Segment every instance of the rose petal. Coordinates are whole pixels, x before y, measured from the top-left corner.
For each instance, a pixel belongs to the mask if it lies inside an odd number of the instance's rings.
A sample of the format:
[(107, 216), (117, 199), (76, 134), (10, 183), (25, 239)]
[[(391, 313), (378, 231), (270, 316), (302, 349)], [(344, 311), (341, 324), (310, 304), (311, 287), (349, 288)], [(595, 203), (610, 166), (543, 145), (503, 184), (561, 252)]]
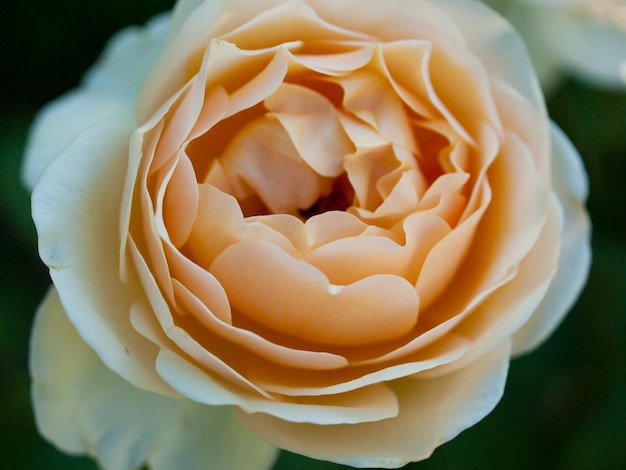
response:
[(277, 118), (286, 131), (302, 159), (314, 170), (320, 175), (328, 177), (337, 177), (343, 170), (343, 156), (354, 151), (354, 147), (340, 125), (336, 109), (328, 99), (312, 90), (302, 86), (284, 83), (263, 102), (269, 112), (268, 116)]
[[(371, 36), (361, 32), (362, 28), (350, 30), (338, 26), (341, 22), (333, 23), (327, 22), (319, 16), (316, 10), (303, 1), (288, 1), (280, 3), (273, 7), (260, 12), (245, 23), (222, 36), (224, 40), (234, 43), (245, 49), (260, 49), (294, 41), (316, 40), (320, 38), (327, 40), (372, 40)], [(282, 25), (278, 29), (276, 25)], [(236, 5), (232, 5), (233, 10)]]
[(28, 188), (32, 189), (46, 166), (54, 156), (68, 145), (83, 131), (99, 123), (110, 121), (125, 124), (131, 129), (135, 125), (134, 103), (142, 83), (162, 50), (168, 24), (168, 17), (162, 16), (153, 19), (143, 28), (125, 28), (110, 39), (104, 52), (98, 61), (85, 76), (83, 86), (55, 100), (42, 109), (38, 115), (30, 134), (25, 154), (25, 162), (22, 176)]
[[(273, 365), (265, 365), (258, 361), (252, 361), (250, 368), (250, 378), (269, 392), (298, 397), (306, 396), (315, 397), (350, 392), (381, 383), (390, 383), (391, 381), (418, 374), (422, 374), (452, 364), (464, 357), (470, 348), (467, 338), (453, 334), (449, 334), (429, 347), (414, 352), (410, 355), (406, 354), (397, 361), (373, 360), (354, 361), (351, 368), (323, 372), (311, 370), (279, 368)], [(391, 359), (391, 354), (385, 359)]]
[(562, 224), (562, 211), (553, 196), (549, 202), (548, 218), (535, 245), (521, 263), (513, 278), (492, 293), (452, 331), (471, 340), (471, 347), (461, 360), (432, 371), (432, 374), (446, 373), (463, 367), (518, 331), (532, 316), (544, 297), (556, 272)]
[(333, 426), (320, 426), (287, 422), (270, 415), (260, 414), (242, 414), (242, 419), (255, 432), (264, 439), (280, 447), (318, 459), (327, 460), (363, 468), (368, 467), (398, 468), (410, 462), (427, 458), (437, 446), (453, 438), (462, 431), (479, 421), (493, 409), (502, 395), (508, 368), (510, 344), (506, 342), (469, 366), (453, 373), (433, 379), (408, 379), (392, 382), (391, 385), (398, 396), (400, 407), (397, 417), (378, 422)]
[(167, 470), (181, 465), (186, 469), (204, 469), (208, 461), (212, 468), (228, 470), (235, 468), (268, 469), (276, 455), (276, 449), (266, 444), (240, 425), (231, 408), (202, 406), (190, 401), (170, 398), (140, 390), (122, 379), (105, 366), (96, 355), (80, 338), (66, 317), (56, 292), (52, 289), (37, 313), (33, 330), (30, 368), (33, 379), (33, 401), (37, 426), (42, 434), (66, 452), (92, 455), (103, 468), (137, 468), (146, 463), (156, 470)]
[(39, 113), (30, 132), (28, 143), (25, 152), (22, 176), (27, 188), (32, 190), (46, 167), (55, 156), (66, 147), (83, 131), (102, 122), (115, 122), (128, 128), (129, 132), (133, 130), (134, 118), (132, 107), (123, 100), (109, 94), (82, 88), (68, 93), (45, 106)]
[[(69, 317), (81, 336), (98, 354), (106, 365), (130, 382), (139, 387), (166, 394), (172, 390), (162, 382), (154, 372), (155, 347), (129, 328), (130, 305), (144, 294), (136, 283), (125, 284), (120, 279), (119, 256), (119, 213), (125, 175), (129, 134), (125, 128), (111, 124), (102, 124), (83, 133), (47, 167), (32, 196), (33, 218), (38, 231), (40, 256), (50, 269), (50, 273)], [(68, 230), (67, 227), (80, 227), (80, 230)]]
[(353, 423), (377, 421), (397, 415), (397, 400), (395, 395), (387, 385), (379, 383), (353, 392), (310, 399), (303, 397), (292, 400), (285, 399), (278, 401), (263, 399), (238, 390), (230, 390), (226, 384), (221, 384), (188, 361), (168, 350), (162, 350), (157, 361), (157, 369), (163, 378), (184, 396), (197, 402), (213, 405), (235, 404), (248, 413), (270, 414), (292, 422), (323, 424)]
[[(545, 119), (546, 111), (542, 93), (522, 39), (507, 21), (479, 2), (460, 2), (452, 0), (429, 0), (443, 10), (462, 33), (469, 48), (479, 59), (481, 63), (492, 77), (497, 78), (513, 87), (532, 104)], [(542, 47), (547, 46), (544, 42)]]
[(345, 285), (376, 274), (393, 274), (401, 276), (412, 283), (416, 282), (424, 260), (434, 245), (446, 236), (451, 231), (448, 226), (440, 217), (417, 213), (407, 217), (403, 224), (406, 237), (405, 243), (401, 245), (386, 237), (376, 236), (369, 236), (347, 237), (331, 242), (309, 252), (304, 258), (307, 262), (321, 270), (333, 284)]
[(243, 315), (272, 330), (315, 343), (341, 345), (354, 345), (380, 342), (401, 336), (409, 332), (417, 321), (419, 302), (414, 287), (404, 279), (397, 276), (381, 274), (369, 277), (346, 286), (332, 286), (322, 272), (302, 261), (292, 257), (274, 245), (263, 241), (255, 240), (232, 245), (216, 258), (209, 270), (218, 278), (225, 289), (233, 306)]
[[(288, 133), (278, 121), (268, 115), (253, 121), (243, 128), (228, 146), (220, 159), (222, 167), (235, 186), (235, 196), (242, 199), (251, 193), (257, 195), (272, 213), (293, 213), (300, 209), (305, 209), (313, 205), (320, 196), (328, 191), (331, 183), (329, 179), (322, 177), (303, 160)], [(333, 156), (340, 159), (343, 155)]]
[(290, 240), (281, 233), (253, 218), (245, 219), (235, 198), (209, 185), (203, 184), (199, 186), (200, 199), (197, 218), (186, 246), (186, 254), (199, 265), (206, 269), (213, 263), (214, 259), (228, 247), (235, 243), (246, 240), (264, 240), (274, 244), (294, 256), (300, 255)]
[(197, 214), (199, 199), (197, 183), (194, 170), (192, 165), (188, 158), (181, 153), (164, 195), (163, 206), (163, 222), (169, 236), (174, 246), (178, 247), (184, 244), (188, 237), (192, 229)]
[[(248, 353), (280, 365), (308, 370), (320, 370), (341, 369), (348, 365), (348, 361), (339, 355), (325, 352), (295, 349), (276, 344), (253, 332), (242, 328), (235, 327), (227, 323), (218, 321), (202, 302), (196, 297), (182, 284), (175, 281), (174, 284), (177, 300), (211, 332), (234, 343), (238, 347), (244, 348)], [(216, 343), (215, 339), (211, 338), (210, 346)], [(241, 351), (240, 355), (245, 354)]]
[(514, 354), (522, 354), (535, 348), (550, 335), (562, 320), (578, 296), (587, 277), (591, 260), (590, 243), (590, 222), (583, 205), (588, 193), (586, 176), (577, 152), (557, 126), (552, 124), (553, 161), (553, 185), (564, 211), (564, 221), (557, 272), (544, 299), (529, 321), (513, 336)]

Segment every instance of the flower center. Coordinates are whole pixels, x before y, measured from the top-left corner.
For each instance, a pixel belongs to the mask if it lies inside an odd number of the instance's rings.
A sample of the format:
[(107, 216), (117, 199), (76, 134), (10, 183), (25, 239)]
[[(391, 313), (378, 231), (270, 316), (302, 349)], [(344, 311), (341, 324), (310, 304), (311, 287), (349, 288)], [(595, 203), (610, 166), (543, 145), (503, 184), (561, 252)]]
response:
[(335, 210), (344, 211), (353, 205), (355, 194), (354, 189), (349, 181), (346, 173), (342, 173), (333, 183), (332, 190), (330, 194), (320, 197), (313, 205), (306, 209), (299, 211), (301, 217), (305, 220), (322, 213)]

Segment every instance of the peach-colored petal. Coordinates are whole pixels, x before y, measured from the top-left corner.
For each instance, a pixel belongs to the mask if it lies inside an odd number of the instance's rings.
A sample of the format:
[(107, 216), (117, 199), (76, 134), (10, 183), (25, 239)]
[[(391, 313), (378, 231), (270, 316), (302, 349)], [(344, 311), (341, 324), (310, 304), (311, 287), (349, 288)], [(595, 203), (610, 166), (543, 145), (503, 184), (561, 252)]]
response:
[(389, 83), (377, 74), (366, 68), (347, 75), (333, 78), (333, 81), (340, 85), (344, 92), (342, 105), (345, 110), (350, 112), (375, 129), (379, 135), (390, 142), (407, 149), (414, 149), (413, 138), (402, 103)]
[[(551, 152), (550, 132), (547, 117), (508, 84), (493, 79), (492, 84), (492, 92), (495, 98), (499, 114), (505, 128), (509, 131), (516, 134), (528, 147), (533, 158), (536, 170), (542, 177), (546, 185), (550, 185), (551, 177), (550, 158), (546, 158)], [(537, 123), (544, 123), (542, 126)]]
[[(319, 73), (323, 75), (342, 75), (361, 68), (371, 61), (373, 49), (372, 45), (365, 44), (360, 46), (354, 50), (343, 52), (319, 54), (310, 53), (310, 54), (297, 53), (292, 55), (294, 59), (305, 68)], [(332, 45), (334, 41), (319, 41), (321, 46)], [(343, 42), (334, 42), (338, 48), (345, 47)]]
[(411, 330), (417, 320), (419, 302), (413, 286), (400, 277), (384, 274), (372, 276), (346, 286), (332, 286), (322, 272), (304, 262), (290, 256), (276, 246), (263, 241), (248, 241), (231, 246), (215, 259), (210, 269), (226, 289), (232, 304), (241, 314), (275, 331), (316, 343), (341, 345), (374, 343), (401, 336)]
[(398, 468), (409, 462), (427, 458), (437, 446), (453, 438), (460, 432), (479, 421), (492, 410), (502, 395), (508, 367), (510, 344), (506, 342), (469, 366), (453, 373), (433, 379), (406, 379), (390, 383), (399, 398), (399, 411), (397, 417), (374, 423), (333, 426), (317, 426), (310, 424), (291, 423), (266, 414), (241, 414), (242, 419), (258, 435), (277, 446), (318, 459), (328, 460), (360, 467)]
[(353, 391), (379, 383), (388, 383), (394, 380), (419, 374), (451, 364), (463, 357), (470, 348), (468, 340), (460, 336), (452, 334), (445, 337), (429, 348), (425, 348), (413, 355), (403, 357), (401, 361), (387, 363), (375, 361), (361, 361), (350, 369), (324, 372), (288, 369), (273, 367), (251, 367), (250, 378), (269, 392), (293, 396), (324, 396)]
[(483, 4), (470, 3), (451, 0), (428, 0), (444, 11), (463, 35), (465, 41), (471, 51), (476, 55), (491, 77), (499, 79), (513, 87), (533, 105), (540, 114), (546, 115), (545, 106), (540, 87), (533, 68), (530, 62), (524, 42), (508, 21), (496, 14)]
[(298, 151), (288, 133), (276, 119), (266, 116), (252, 122), (242, 129), (228, 147), (221, 159), (222, 168), (235, 184), (235, 195), (242, 199), (252, 193), (258, 196), (272, 213), (290, 213), (311, 207), (321, 195), (330, 191), (330, 180), (323, 178), (301, 159)]
[(394, 274), (403, 277), (412, 283), (416, 281), (423, 262), (432, 247), (447, 235), (450, 229), (444, 221), (438, 217), (418, 213), (410, 216), (404, 221), (404, 228), (406, 235), (406, 241), (404, 245), (399, 245), (387, 237), (381, 236), (370, 236), (346, 237), (326, 244), (307, 253), (304, 258), (307, 262), (321, 270), (333, 284), (345, 285), (375, 274)]
[(210, 273), (186, 257), (171, 245), (165, 243), (165, 252), (170, 270), (173, 283), (182, 283), (188, 291), (201, 300), (204, 307), (211, 312), (213, 316), (223, 322), (230, 324), (232, 319), (230, 305), (226, 293), (215, 277)]
[(395, 395), (387, 385), (379, 383), (353, 392), (310, 399), (303, 397), (292, 400), (273, 401), (256, 397), (239, 390), (235, 390), (221, 383), (172, 351), (162, 350), (157, 360), (157, 369), (163, 378), (185, 397), (198, 402), (213, 405), (234, 404), (249, 413), (273, 415), (294, 423), (314, 423), (318, 425), (324, 425), (344, 423), (356, 423), (377, 421), (397, 415), (397, 400)]
[[(341, 25), (345, 28), (358, 31), (364, 31), (380, 40), (389, 41), (402, 40), (407, 38), (446, 41), (463, 42), (464, 40), (458, 29), (440, 9), (423, 0), (394, 0), (393, 8), (384, 8), (380, 0), (345, 0), (340, 3), (332, 0), (307, 0), (315, 9), (319, 16), (330, 22)], [(346, 12), (355, 12), (355, 14), (346, 14)]]
[(276, 118), (285, 129), (301, 158), (318, 174), (328, 177), (337, 177), (343, 170), (343, 157), (354, 150), (351, 142), (344, 132), (340, 124), (335, 107), (322, 95), (302, 86), (284, 83), (270, 96), (265, 99), (264, 103), (269, 112), (268, 116)]
[(294, 256), (299, 256), (298, 251), (287, 237), (265, 224), (258, 222), (252, 217), (249, 221), (245, 219), (235, 198), (209, 185), (203, 184), (198, 186), (200, 199), (197, 218), (185, 248), (188, 255), (199, 265), (206, 269), (210, 266), (214, 259), (230, 245), (246, 240), (264, 240), (272, 243)]
[(163, 203), (163, 222), (167, 230), (169, 236), (175, 246), (181, 246), (187, 239), (190, 233), (197, 214), (198, 202), (199, 198), (196, 179), (193, 167), (188, 158), (183, 154), (181, 154), (175, 167), (165, 193)]
[(436, 108), (429, 98), (427, 85), (429, 70), (429, 63), (432, 52), (432, 43), (424, 40), (415, 39), (390, 42), (382, 45), (380, 51), (381, 56), (379, 60), (385, 65), (381, 69), (399, 98), (417, 114), (428, 119), (435, 119), (439, 114)]
[[(270, 398), (267, 393), (249, 381), (237, 371), (214, 353), (204, 348), (192, 335), (193, 331), (187, 331), (177, 324), (170, 307), (160, 293), (158, 285), (141, 255), (135, 246), (131, 242), (131, 252), (143, 287), (146, 292), (149, 303), (145, 302), (136, 302), (133, 306), (136, 315), (140, 315), (142, 309), (147, 309), (156, 317), (163, 332), (176, 347), (201, 365), (224, 378), (239, 387), (253, 393)], [(172, 300), (175, 294), (172, 293)], [(147, 313), (143, 313), (144, 318)]]
[(348, 237), (357, 236), (364, 232), (369, 227), (351, 213), (336, 211), (330, 211), (312, 217), (306, 221), (305, 225), (310, 248), (312, 249), (335, 240)]
[(272, 342), (251, 331), (233, 326), (219, 320), (215, 316), (198, 297), (194, 296), (182, 283), (175, 281), (174, 285), (177, 298), (182, 306), (199, 320), (201, 324), (212, 332), (246, 350), (251, 354), (258, 356), (279, 365), (307, 370), (321, 370), (340, 369), (348, 365), (348, 361), (343, 357), (332, 353), (289, 348)]
[[(371, 40), (371, 36), (361, 32), (363, 29), (348, 30), (338, 26), (342, 22), (332, 23), (324, 21), (312, 7), (299, 0), (293, 0), (281, 3), (274, 7), (260, 13), (241, 26), (222, 36), (225, 40), (238, 44), (241, 48), (254, 49), (260, 49), (294, 41), (314, 41), (318, 39), (329, 40)], [(277, 25), (282, 25), (278, 29)]]
[(531, 317), (544, 297), (556, 272), (562, 224), (562, 211), (553, 196), (550, 201), (548, 218), (537, 242), (519, 266), (514, 278), (497, 289), (455, 328), (454, 332), (470, 339), (472, 345), (467, 354), (453, 365), (447, 365), (433, 372), (437, 374), (463, 367), (518, 331)]

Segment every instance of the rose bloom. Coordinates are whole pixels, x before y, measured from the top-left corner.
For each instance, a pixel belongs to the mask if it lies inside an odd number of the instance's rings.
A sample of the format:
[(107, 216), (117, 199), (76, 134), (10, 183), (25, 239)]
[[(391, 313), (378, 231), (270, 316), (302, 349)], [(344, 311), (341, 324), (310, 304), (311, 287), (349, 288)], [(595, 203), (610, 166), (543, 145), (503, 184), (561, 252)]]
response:
[(499, 11), (512, 22), (525, 39), (541, 82), (547, 91), (554, 89), (565, 75), (573, 75), (595, 86), (605, 88), (623, 90), (625, 85), (620, 76), (620, 64), (626, 61), (626, 0), (484, 0)]
[(539, 86), (522, 43), (509, 24), (480, 2), (404, 0), (229, 0), (225, 2), (181, 0), (171, 14), (117, 35), (78, 89), (50, 104), (37, 118), (27, 151), (23, 178), (33, 187), (32, 205), (40, 252), (54, 283), (36, 315), (31, 347), (32, 396), (40, 433), (66, 452), (92, 454), (105, 469), (133, 468), (145, 463), (156, 469), (258, 469), (271, 467), (277, 448), (359, 467), (396, 467), (428, 457), (435, 448), (488, 415), (501, 397), (511, 356), (532, 350), (552, 332), (580, 292), (589, 264), (589, 222), (585, 211), (586, 181), (578, 154), (548, 118)]

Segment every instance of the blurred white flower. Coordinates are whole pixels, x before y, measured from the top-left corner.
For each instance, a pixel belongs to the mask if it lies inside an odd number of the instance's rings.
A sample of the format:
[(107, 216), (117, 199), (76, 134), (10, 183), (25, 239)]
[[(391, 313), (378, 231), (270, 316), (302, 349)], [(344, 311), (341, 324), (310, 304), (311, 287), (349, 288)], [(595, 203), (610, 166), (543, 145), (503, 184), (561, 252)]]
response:
[(509, 19), (524, 37), (544, 90), (549, 91), (557, 85), (564, 75), (571, 74), (596, 86), (615, 89), (623, 88), (626, 81), (625, 73), (626, 61), (626, 0), (484, 0)]

